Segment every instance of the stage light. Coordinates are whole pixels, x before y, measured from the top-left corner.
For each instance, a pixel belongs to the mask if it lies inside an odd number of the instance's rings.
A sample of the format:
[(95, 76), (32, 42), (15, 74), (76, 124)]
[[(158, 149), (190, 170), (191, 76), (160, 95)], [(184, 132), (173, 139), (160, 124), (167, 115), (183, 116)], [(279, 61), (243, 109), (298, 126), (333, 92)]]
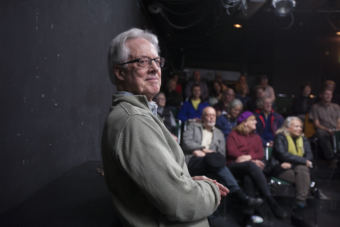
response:
[(237, 29), (241, 29), (242, 27), (242, 25), (240, 24), (234, 24), (233, 27)]
[(279, 16), (282, 17), (288, 16), (292, 11), (296, 4), (295, 0), (272, 0), (272, 4), (274, 8), (275, 13)]
[(338, 36), (340, 36), (340, 31), (337, 31), (336, 34)]

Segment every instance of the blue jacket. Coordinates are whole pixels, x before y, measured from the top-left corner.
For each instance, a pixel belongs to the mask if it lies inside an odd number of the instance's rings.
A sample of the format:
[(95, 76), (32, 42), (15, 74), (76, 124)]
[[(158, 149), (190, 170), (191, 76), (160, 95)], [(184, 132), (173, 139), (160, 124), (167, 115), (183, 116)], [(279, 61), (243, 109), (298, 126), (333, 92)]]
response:
[[(275, 133), (277, 129), (278, 129), (282, 126), (284, 119), (280, 114), (273, 111), (268, 115), (268, 116), (270, 124), (270, 127), (273, 139), (275, 137)], [(266, 124), (265, 118), (263, 113), (261, 113), (258, 111), (257, 110), (255, 114), (257, 122), (256, 129), (257, 132), (260, 136), (262, 140), (264, 147), (268, 141), (264, 138), (264, 135)]]
[(225, 137), (226, 138), (232, 130), (237, 124), (237, 120), (234, 120), (229, 118), (224, 114), (218, 117), (216, 121), (216, 127), (220, 129), (223, 133)]
[(181, 107), (177, 116), (177, 118), (183, 122), (184, 122), (189, 119), (200, 118), (201, 118), (202, 112), (205, 107), (209, 106), (208, 102), (201, 102), (198, 106), (197, 110), (195, 110), (191, 102), (191, 100), (187, 101), (185, 101)]

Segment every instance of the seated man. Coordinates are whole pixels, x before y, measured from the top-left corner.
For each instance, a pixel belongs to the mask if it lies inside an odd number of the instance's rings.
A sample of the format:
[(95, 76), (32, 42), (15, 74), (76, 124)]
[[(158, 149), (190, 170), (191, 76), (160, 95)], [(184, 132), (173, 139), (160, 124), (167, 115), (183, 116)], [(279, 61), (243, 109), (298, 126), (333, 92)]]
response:
[(259, 105), (259, 109), (257, 110), (255, 115), (257, 120), (256, 131), (260, 136), (262, 140), (263, 146), (268, 146), (272, 147), (273, 146), (273, 142), (275, 135), (276, 130), (280, 128), (281, 127), (284, 120), (284, 118), (278, 113), (273, 110), (272, 106), (273, 102), (272, 102), (271, 98), (263, 98), (261, 103), (260, 101)]
[(320, 101), (313, 105), (310, 113), (310, 117), (313, 121), (316, 128), (316, 135), (319, 140), (319, 144), (323, 155), (326, 160), (331, 160), (335, 158), (335, 155), (333, 151), (332, 141), (332, 137), (334, 130), (340, 130), (340, 106), (332, 102), (333, 93), (332, 90), (326, 89), (321, 92), (320, 97)]
[(225, 165), (225, 139), (222, 131), (214, 127), (216, 120), (216, 113), (213, 107), (207, 107), (203, 109), (202, 118), (202, 123), (190, 123), (183, 136), (182, 146), (187, 158), (189, 171), (192, 176), (199, 175), (212, 175), (219, 178), (223, 184), (229, 188), (231, 194), (244, 203), (250, 206), (260, 205), (262, 203), (262, 199), (255, 199), (248, 196), (242, 191), (234, 177), (227, 167)]

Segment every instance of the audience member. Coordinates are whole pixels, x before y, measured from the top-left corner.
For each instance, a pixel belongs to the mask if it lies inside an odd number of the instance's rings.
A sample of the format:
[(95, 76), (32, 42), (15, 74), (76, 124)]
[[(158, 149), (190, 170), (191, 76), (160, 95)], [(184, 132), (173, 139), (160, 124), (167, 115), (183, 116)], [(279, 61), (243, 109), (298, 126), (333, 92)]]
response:
[(242, 74), (241, 74), (235, 85), (235, 90), (236, 94), (242, 93), (243, 91), (243, 87), (246, 86), (248, 87), (246, 75)]
[(186, 120), (195, 121), (200, 121), (201, 116), (203, 109), (210, 105), (206, 102), (203, 102), (201, 98), (201, 89), (199, 84), (194, 84), (192, 87), (192, 96), (189, 100), (184, 102), (179, 111), (177, 118), (183, 122), (188, 121)]
[(166, 127), (172, 134), (177, 135), (177, 125), (176, 120), (172, 111), (172, 109), (167, 106), (166, 103), (167, 102), (165, 94), (162, 92), (158, 93), (155, 98), (156, 102), (157, 106), (158, 104), (157, 112), (159, 116), (163, 121), (163, 122)]
[(258, 86), (262, 87), (264, 90), (264, 97), (269, 98), (272, 102), (273, 104), (275, 100), (275, 93), (273, 87), (268, 84), (268, 77), (266, 75), (262, 75), (260, 78), (260, 82)]
[(268, 146), (272, 147), (273, 146), (273, 142), (275, 135), (276, 130), (281, 127), (284, 120), (283, 116), (273, 110), (272, 106), (272, 102), (270, 98), (264, 98), (259, 104), (259, 108), (256, 112), (257, 124), (256, 129), (262, 140), (263, 144), (263, 146)]
[(340, 130), (340, 107), (338, 104), (332, 103), (333, 91), (326, 89), (320, 92), (320, 101), (313, 105), (310, 113), (310, 117), (313, 121), (316, 128), (316, 136), (317, 136), (323, 157), (328, 160), (331, 160), (335, 158), (335, 154), (333, 151), (332, 141), (332, 137), (334, 130)]
[(226, 114), (223, 114), (218, 117), (216, 123), (216, 127), (220, 129), (223, 133), (226, 139), (227, 139), (227, 137), (231, 131), (237, 124), (237, 119), (239, 115), (242, 111), (243, 105), (241, 101), (237, 99), (235, 99), (230, 103), (229, 108)]
[(236, 98), (240, 100), (243, 104), (244, 109), (248, 109), (248, 106), (251, 99), (250, 98), (249, 93), (249, 89), (247, 84), (240, 84), (239, 90), (240, 91), (236, 93)]
[(265, 165), (263, 161), (264, 153), (261, 138), (256, 133), (256, 117), (250, 111), (244, 111), (237, 119), (238, 124), (230, 134), (227, 139), (227, 145), (228, 155), (227, 160), (228, 166), (236, 178), (243, 180), (246, 193), (253, 196), (256, 188), (265, 199), (276, 217), (280, 218), (287, 218), (287, 213), (280, 207), (271, 194), (266, 178), (263, 172)]
[(339, 104), (340, 104), (340, 99), (339, 94), (335, 93), (336, 83), (332, 80), (326, 80), (323, 84), (323, 90), (331, 90), (333, 94), (332, 102)]
[(303, 136), (302, 123), (301, 119), (293, 116), (294, 117), (287, 117), (282, 126), (279, 130), (277, 130), (274, 144), (274, 148), (271, 156), (270, 163), (272, 170), (272, 175), (292, 183), (295, 185), (296, 191), (296, 206), (303, 209), (306, 205), (306, 200), (308, 196), (310, 185), (310, 173), (309, 168), (313, 168), (312, 159), (312, 151), (308, 139)]
[(182, 95), (182, 85), (180, 81), (179, 75), (177, 73), (173, 75), (171, 79), (172, 79), (176, 82), (176, 86), (175, 90), (178, 94)]
[(182, 146), (187, 158), (189, 171), (191, 176), (202, 175), (213, 176), (214, 178), (218, 177), (223, 184), (228, 187), (232, 196), (236, 197), (241, 202), (249, 206), (261, 205), (263, 199), (255, 199), (247, 196), (239, 186), (236, 180), (225, 164), (225, 157), (226, 153), (225, 140), (223, 134), (219, 129), (215, 128), (216, 113), (213, 107), (207, 107), (203, 109), (202, 118), (202, 123), (191, 123), (183, 134)]
[(175, 109), (177, 109), (181, 106), (182, 100), (182, 95), (176, 91), (176, 80), (172, 78), (172, 79), (169, 80), (167, 85), (166, 86), (165, 94), (167, 99), (167, 106), (169, 106)]
[(262, 103), (262, 99), (266, 96), (265, 95), (263, 87), (259, 86), (256, 86), (248, 103), (248, 109), (255, 112), (258, 108), (259, 103)]
[(210, 95), (209, 100), (209, 104), (212, 106), (216, 104), (221, 100), (222, 96), (222, 85), (221, 83), (217, 81), (213, 81), (212, 88), (211, 92), (209, 92)]
[(315, 101), (315, 97), (312, 93), (312, 89), (310, 84), (308, 82), (301, 87), (301, 93), (295, 97), (295, 98), (293, 101), (293, 114), (297, 115), (299, 117), (303, 120), (304, 120), (307, 113), (309, 113), (311, 108)]
[(226, 114), (229, 104), (234, 100), (235, 96), (234, 90), (231, 88), (229, 88), (222, 92), (222, 98), (217, 104), (213, 106), (215, 109), (218, 117), (219, 116), (222, 114)]
[(106, 181), (111, 192), (114, 208), (124, 226), (209, 226), (207, 217), (215, 211), (219, 204), (221, 197), (228, 193), (228, 189), (216, 181), (203, 176), (191, 177), (187, 168), (183, 152), (176, 141), (157, 116), (156, 105), (152, 100), (159, 91), (161, 84), (161, 68), (164, 64), (164, 59), (159, 57), (158, 38), (153, 34), (139, 29), (133, 28), (116, 36), (111, 42), (109, 53), (109, 64), (111, 79), (116, 85), (118, 92), (114, 95), (111, 110), (106, 121), (102, 139), (102, 151)]
[(185, 89), (185, 95), (186, 99), (187, 99), (192, 96), (192, 87), (194, 84), (198, 84), (200, 86), (201, 90), (201, 97), (203, 100), (207, 100), (209, 96), (207, 83), (202, 80), (201, 79), (200, 73), (199, 71), (195, 71), (194, 70), (192, 79), (187, 82)]

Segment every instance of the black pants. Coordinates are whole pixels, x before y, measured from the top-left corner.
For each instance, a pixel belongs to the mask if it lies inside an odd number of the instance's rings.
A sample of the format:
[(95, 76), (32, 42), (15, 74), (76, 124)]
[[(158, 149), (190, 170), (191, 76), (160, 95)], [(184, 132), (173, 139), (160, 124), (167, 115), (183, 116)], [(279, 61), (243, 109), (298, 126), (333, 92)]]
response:
[(236, 178), (242, 180), (244, 185), (243, 184), (244, 191), (245, 189), (246, 194), (253, 196), (255, 195), (256, 191), (259, 191), (262, 196), (266, 198), (272, 197), (271, 196), (271, 195), (269, 187), (268, 187), (266, 178), (261, 168), (259, 168), (256, 164), (251, 161), (246, 161), (248, 162), (235, 163), (229, 164), (229, 168)]
[(222, 166), (218, 165), (212, 166), (208, 160), (207, 162), (207, 156), (203, 157), (197, 157), (193, 156), (190, 160), (188, 164), (188, 168), (191, 175), (191, 176), (206, 175), (209, 177), (216, 178), (221, 183), (229, 188), (230, 192), (231, 193), (241, 189), (240, 188), (235, 178), (229, 169), (225, 166), (224, 157), (220, 157), (223, 158)]
[(332, 136), (325, 132), (318, 132), (316, 135), (318, 139), (318, 143), (321, 149), (322, 154), (323, 156), (326, 160), (330, 160), (334, 158), (334, 155), (332, 143)]

